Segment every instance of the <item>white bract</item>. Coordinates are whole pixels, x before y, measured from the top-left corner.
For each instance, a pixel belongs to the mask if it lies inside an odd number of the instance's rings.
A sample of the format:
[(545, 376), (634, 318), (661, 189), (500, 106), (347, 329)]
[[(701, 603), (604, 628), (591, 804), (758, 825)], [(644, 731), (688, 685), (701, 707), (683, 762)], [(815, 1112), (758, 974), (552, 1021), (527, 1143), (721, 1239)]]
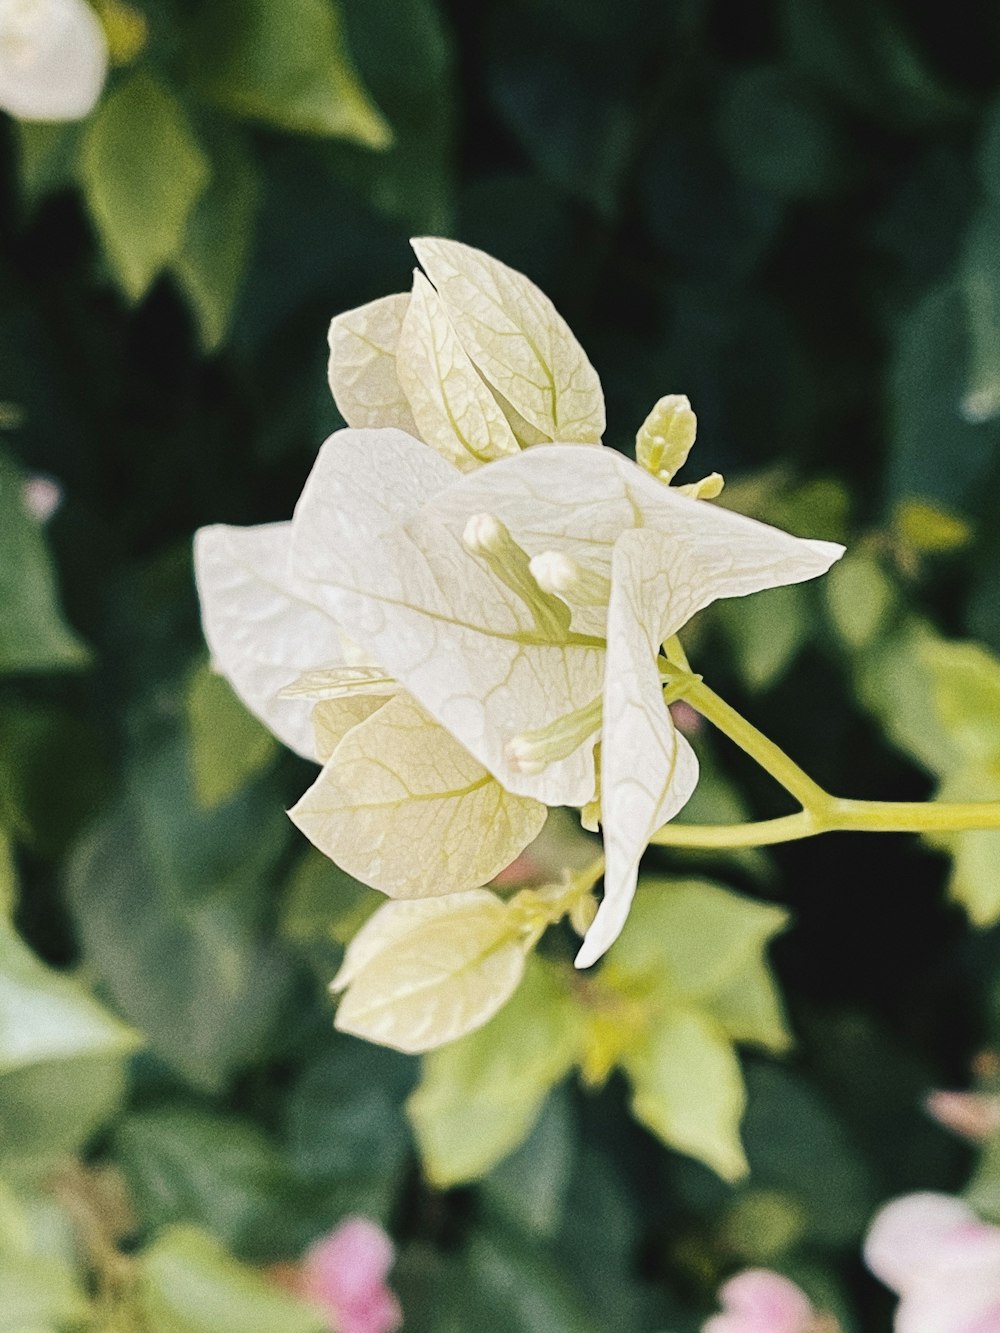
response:
[(107, 74), (108, 52), (104, 31), (96, 15), (86, 0), (0, 0), (0, 108), (19, 119), (37, 121), (67, 121), (85, 118), (97, 102)]
[(497, 873), (539, 830), (546, 806), (591, 807), (599, 796), (607, 859), (604, 900), (577, 959), (582, 967), (597, 959), (621, 931), (635, 888), (638, 864), (653, 832), (685, 804), (697, 780), (696, 756), (674, 727), (664, 699), (662, 644), (711, 601), (816, 577), (841, 555), (840, 546), (796, 538), (667, 486), (695, 429), (686, 399), (662, 400), (645, 426), (651, 472), (598, 443), (604, 426), (603, 398), (593, 367), (547, 299), (521, 275), (454, 241), (422, 240), (414, 245), (430, 280), (417, 274), (412, 297), (391, 297), (338, 318), (331, 327), (331, 386), (350, 426), (324, 443), (290, 524), (260, 529), (209, 529), (199, 534), (196, 555), (206, 632), (215, 659), (250, 708), (295, 749), (326, 760), (322, 774), (291, 815), (315, 843), (354, 874), (395, 897), (417, 897), (475, 888)]

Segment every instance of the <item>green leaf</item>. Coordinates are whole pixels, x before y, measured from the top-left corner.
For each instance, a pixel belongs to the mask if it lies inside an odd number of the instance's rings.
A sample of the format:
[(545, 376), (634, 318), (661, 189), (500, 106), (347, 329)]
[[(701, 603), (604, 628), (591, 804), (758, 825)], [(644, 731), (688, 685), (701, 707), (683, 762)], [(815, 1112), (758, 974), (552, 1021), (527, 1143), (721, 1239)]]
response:
[(888, 484), (892, 499), (919, 496), (955, 509), (971, 498), (985, 475), (993, 466), (998, 433), (994, 423), (974, 420), (963, 408), (967, 387), (965, 378), (969, 352), (969, 339), (961, 292), (955, 286), (933, 287), (899, 323), (890, 376), (890, 449)]
[(89, 1303), (73, 1271), (67, 1264), (42, 1256), (18, 1255), (0, 1251), (0, 1333), (54, 1333), (67, 1327), (89, 1326), (91, 1312)]
[(285, 844), (285, 823), (274, 794), (253, 790), (212, 813), (200, 811), (190, 794), (183, 745), (173, 744), (129, 767), (126, 793), (76, 847), (67, 870), (67, 895), (87, 958), (101, 976), (122, 1013), (146, 1032), (154, 1051), (196, 1086), (212, 1091), (222, 1087), (233, 1071), (260, 1053), (275, 1028), (288, 984), (287, 962), (280, 950), (260, 932), (260, 918), (270, 909), (275, 861)]
[(391, 6), (373, 4), (365, 0), (344, 0), (343, 8), (351, 49), (364, 79), (393, 129), (393, 141), (378, 157), (347, 144), (337, 146), (337, 172), (355, 186), (378, 212), (404, 220), (411, 232), (448, 235), (453, 227), (453, 202), (455, 169), (456, 71), (452, 37), (436, 0), (395, 0)]
[(558, 1088), (548, 1098), (536, 1124), (523, 1144), (482, 1181), (481, 1193), (492, 1212), (527, 1236), (543, 1239), (554, 1239), (562, 1223), (575, 1152), (574, 1136), (576, 1127), (568, 1096)]
[(310, 847), (298, 862), (290, 877), (285, 891), (278, 928), (280, 936), (305, 957), (313, 971), (326, 983), (334, 976), (342, 961), (344, 948), (383, 902), (381, 895), (348, 875), (326, 857)]
[(314, 1197), (316, 1210), (327, 1218), (359, 1212), (388, 1224), (399, 1195), (411, 1149), (411, 1134), (401, 1108), (416, 1076), (415, 1062), (394, 1052), (347, 1037), (327, 1038), (321, 1051), (290, 1088), (285, 1104), (284, 1128), (288, 1157), (303, 1191), (308, 1189)]
[(921, 647), (920, 660), (930, 677), (936, 716), (960, 750), (971, 762), (992, 764), (1000, 775), (1000, 660), (977, 643), (929, 639)]
[(328, 1325), (322, 1314), (313, 1311), (278, 1288), (257, 1271), (237, 1263), (214, 1238), (194, 1227), (179, 1226), (166, 1229), (140, 1256), (140, 1305), (148, 1325), (159, 1333), (277, 1333), (324, 1333)]
[(120, 287), (130, 301), (139, 301), (160, 271), (181, 252), (185, 233), (194, 208), (209, 182), (210, 167), (180, 102), (152, 74), (140, 69), (103, 99), (84, 130), (80, 166), (86, 200)]
[[(996, 873), (1000, 855), (1000, 829), (984, 829), (951, 834), (935, 835), (929, 840), (952, 855), (952, 871), (948, 886), (949, 896), (963, 907), (972, 923), (981, 927), (993, 925), (1000, 917), (1000, 876)], [(936, 799), (961, 802), (989, 800), (1000, 801), (1000, 763), (994, 754), (994, 765), (988, 770), (972, 764), (957, 769), (947, 775), (935, 794)]]
[(829, 614), (835, 628), (851, 649), (866, 648), (874, 642), (884, 627), (898, 599), (895, 589), (878, 561), (871, 556), (848, 554), (833, 566), (823, 581), (823, 589)]
[(23, 473), (6, 452), (0, 450), (0, 673), (46, 671), (77, 667), (86, 663), (89, 655), (85, 647), (65, 622), (59, 607), (53, 565), (42, 528), (25, 507), (23, 496), (25, 479)]
[(1000, 281), (996, 269), (996, 255), (1000, 237), (1000, 213), (995, 206), (986, 206), (974, 218), (967, 235), (961, 262), (960, 278), (966, 311), (969, 347), (969, 361), (965, 393), (961, 406), (964, 417), (972, 423), (988, 421), (1000, 414)]
[(719, 112), (719, 136), (733, 169), (763, 190), (787, 199), (812, 198), (830, 193), (845, 183), (850, 157), (835, 120), (810, 87), (779, 66), (761, 66), (741, 71), (727, 89)]
[(715, 612), (733, 648), (735, 666), (747, 685), (755, 690), (764, 690), (775, 684), (788, 669), (810, 636), (812, 617), (808, 590), (800, 585), (789, 585), (767, 590), (747, 598), (736, 598), (720, 601)]
[(705, 1009), (721, 1026), (733, 1041), (756, 1045), (778, 1054), (786, 1052), (792, 1044), (780, 992), (764, 959), (752, 959), (741, 968), (722, 986), (712, 994)]
[(185, 702), (191, 741), (191, 760), (195, 795), (200, 804), (209, 810), (224, 803), (268, 766), (277, 754), (278, 746), (271, 734), (247, 711), (224, 678), (215, 674), (206, 663), (197, 668), (190, 678)]
[(714, 997), (753, 963), (761, 963), (767, 942), (787, 925), (787, 912), (704, 881), (675, 881), (643, 877), (626, 926), (612, 951), (607, 970), (614, 985), (622, 979), (651, 983), (658, 989), (698, 1000)]
[(0, 923), (11, 922), (16, 905), (18, 889), (17, 871), (14, 859), (12, 840), (7, 832), (0, 826)]
[(500, 1232), (480, 1232), (473, 1235), (463, 1255), (464, 1264), (475, 1286), (486, 1298), (486, 1304), (491, 1312), (489, 1328), (512, 1333), (594, 1333), (608, 1326), (600, 1324), (567, 1276), (547, 1259), (536, 1243), (517, 1239)]
[(174, 1222), (198, 1223), (236, 1252), (263, 1256), (284, 1246), (282, 1207), (294, 1199), (294, 1189), (276, 1145), (257, 1127), (237, 1117), (179, 1105), (162, 1105), (129, 1115), (115, 1131), (115, 1156), (128, 1180), (130, 1191), (145, 1225), (153, 1230)]
[(440, 1189), (479, 1177), (522, 1143), (534, 1123), (549, 1090), (567, 1074), (581, 1049), (578, 1014), (562, 972), (537, 958), (532, 958), (516, 996), (483, 1029), (425, 1056), (421, 1081), (406, 1105), (429, 1181)]
[(18, 164), (21, 190), (29, 209), (34, 209), (47, 195), (75, 184), (75, 170), (81, 130), (80, 122), (59, 122), (55, 123), (14, 121), (18, 145)]
[(384, 149), (392, 142), (392, 131), (370, 100), (358, 79), (345, 48), (338, 9), (327, 0), (287, 0), (278, 7), (265, 0), (224, 0), (210, 7), (192, 35), (198, 81), (210, 97), (228, 112), (296, 133), (347, 138), (371, 148)]
[[(0, 1144), (8, 1169), (31, 1174), (81, 1145), (118, 1105), (124, 1090), (124, 1063), (142, 1039), (97, 1003), (79, 983), (43, 965), (20, 940), (9, 925), (0, 923)], [(73, 1088), (72, 1098), (66, 1096), (67, 1085)]]
[(749, 1170), (740, 1140), (739, 1129), (746, 1099), (741, 1070), (730, 1039), (717, 1024), (697, 1010), (676, 1008), (660, 1015), (641, 1041), (624, 1052), (620, 1061), (633, 1087), (632, 1106), (635, 1116), (666, 1144), (706, 1162), (726, 1180), (737, 1180)]
[(246, 142), (234, 132), (222, 133), (215, 126), (207, 145), (211, 160), (212, 178), (190, 216), (180, 251), (172, 258), (171, 269), (194, 308), (202, 351), (208, 354), (217, 350), (225, 340), (253, 250), (256, 218), (260, 189), (259, 174)]

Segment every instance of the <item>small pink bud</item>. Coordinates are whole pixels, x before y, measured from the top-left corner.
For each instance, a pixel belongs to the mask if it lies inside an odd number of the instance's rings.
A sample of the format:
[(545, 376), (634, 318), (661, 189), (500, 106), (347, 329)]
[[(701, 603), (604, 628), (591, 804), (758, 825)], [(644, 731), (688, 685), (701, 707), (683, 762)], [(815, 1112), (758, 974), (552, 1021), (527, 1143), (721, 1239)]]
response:
[(718, 1293), (723, 1312), (713, 1317), (705, 1324), (703, 1333), (808, 1333), (816, 1317), (816, 1311), (807, 1297), (795, 1283), (777, 1273), (762, 1268), (746, 1271), (727, 1281)]
[(22, 493), (23, 505), (28, 512), (38, 523), (45, 523), (52, 517), (62, 503), (63, 493), (61, 488), (55, 480), (42, 474), (33, 474), (24, 483)]
[(702, 724), (701, 716), (691, 705), (684, 700), (675, 700), (669, 707), (674, 723), (679, 731), (686, 735), (696, 735), (700, 731)]
[(984, 1143), (1000, 1131), (1000, 1098), (997, 1094), (937, 1090), (928, 1094), (925, 1104), (928, 1112), (939, 1124), (974, 1143)]
[(331, 1333), (394, 1333), (402, 1324), (402, 1314), (398, 1300), (385, 1281), (394, 1259), (394, 1249), (391, 1239), (377, 1224), (363, 1217), (353, 1217), (344, 1221), (329, 1235), (315, 1243), (304, 1256), (301, 1275), (301, 1293), (329, 1313)]

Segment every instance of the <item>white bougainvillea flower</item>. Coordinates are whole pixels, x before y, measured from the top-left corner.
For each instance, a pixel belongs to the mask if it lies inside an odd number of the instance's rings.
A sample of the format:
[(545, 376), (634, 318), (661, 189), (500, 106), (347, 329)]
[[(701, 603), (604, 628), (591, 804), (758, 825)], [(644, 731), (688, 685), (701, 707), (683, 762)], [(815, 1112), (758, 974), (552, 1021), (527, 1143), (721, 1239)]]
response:
[(548, 298), (526, 277), (473, 247), (440, 238), (422, 238), (412, 243), (426, 274), (416, 272), (412, 293), (386, 297), (336, 317), (330, 327), (329, 381), (335, 400), (347, 424), (360, 428), (395, 427), (421, 439), (465, 471), (517, 451), (520, 446), (546, 442), (599, 443), (605, 426), (604, 400), (598, 376), (577, 340)]
[[(463, 476), (427, 466), (434, 454), (400, 431), (340, 431), (322, 448), (293, 520), (293, 567), (312, 597), (509, 792), (550, 805), (585, 806), (596, 794), (594, 743), (601, 740), (601, 815), (607, 855), (604, 902), (580, 952), (579, 965), (593, 963), (620, 932), (634, 891), (638, 864), (653, 831), (681, 809), (698, 779), (695, 756), (670, 719), (658, 662), (661, 644), (714, 599), (815, 578), (840, 556), (842, 547), (802, 539), (682, 494), (612, 450), (553, 445), (496, 461)], [(381, 501), (387, 479), (417, 475), (444, 483), (402, 522), (387, 519)], [(364, 544), (345, 539), (350, 523), (370, 511)]]
[(804, 540), (705, 503), (722, 482), (710, 477), (687, 494), (668, 485), (694, 441), (694, 413), (680, 395), (661, 399), (639, 433), (639, 465), (599, 445), (605, 408), (596, 372), (550, 301), (522, 275), (455, 241), (414, 241), (421, 265), (412, 293), (371, 303), (334, 321), (331, 332), (330, 386), (350, 427), (325, 442), (289, 526), (252, 530), (210, 529), (199, 535), (196, 554), (207, 636), (217, 664), (251, 708), (294, 747), (325, 762), (319, 778), (291, 813), (314, 843), (357, 877), (399, 898), (476, 888), (502, 869), (539, 830), (546, 805), (582, 808), (589, 826), (599, 808), (607, 856), (604, 899), (577, 958), (581, 967), (601, 956), (623, 927), (650, 834), (683, 806), (697, 781), (697, 762), (664, 703), (661, 646), (710, 601), (816, 577), (842, 553), (840, 546)]
[[(291, 814), (303, 831), (346, 870), (393, 897), (436, 895), (480, 886), (498, 873), (535, 838), (545, 819), (543, 804), (505, 791), (475, 758), (416, 704), (380, 666), (363, 662), (364, 650), (353, 642), (290, 569), (291, 523), (250, 528), (212, 527), (199, 531), (195, 544), (195, 565), (205, 631), (216, 668), (226, 676), (247, 707), (289, 747), (324, 764), (321, 775)], [(433, 487), (457, 474), (441, 459), (416, 442), (424, 469), (397, 472), (396, 487), (387, 479), (375, 501), (345, 511), (340, 538), (350, 550), (364, 551), (373, 524), (394, 522), (426, 494), (420, 476)]]
[(20, 119), (38, 121), (67, 121), (85, 118), (97, 103), (107, 74), (108, 52), (104, 31), (92, 7), (84, 0), (0, 0), (0, 108)]

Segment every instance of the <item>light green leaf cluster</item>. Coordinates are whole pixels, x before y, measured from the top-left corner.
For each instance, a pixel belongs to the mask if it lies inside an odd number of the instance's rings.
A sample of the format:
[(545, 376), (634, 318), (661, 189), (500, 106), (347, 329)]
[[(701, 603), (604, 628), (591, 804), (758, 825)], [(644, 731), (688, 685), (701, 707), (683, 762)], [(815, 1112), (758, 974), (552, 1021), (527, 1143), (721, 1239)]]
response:
[[(936, 799), (962, 802), (1000, 800), (1000, 660), (980, 643), (944, 639), (932, 626), (902, 609), (892, 585), (874, 557), (860, 556), (845, 562), (827, 588), (827, 605), (834, 623), (853, 655), (858, 697), (878, 718), (892, 742), (938, 780)], [(949, 892), (977, 925), (988, 926), (1000, 919), (1000, 881), (995, 870), (1000, 861), (1000, 832), (986, 829), (927, 836), (954, 858)]]
[(423, 1078), (408, 1107), (429, 1180), (442, 1187), (477, 1178), (523, 1142), (552, 1086), (578, 1065), (588, 1083), (602, 1083), (614, 1068), (621, 1068), (633, 1086), (633, 1113), (667, 1145), (704, 1161), (726, 1179), (736, 1179), (747, 1171), (739, 1131), (746, 1096), (734, 1044), (743, 1041), (780, 1054), (790, 1046), (781, 1003), (764, 954), (768, 943), (786, 925), (785, 913), (705, 882), (646, 880), (623, 934), (598, 976), (573, 984), (567, 968), (533, 957), (517, 994), (487, 1025), (425, 1057)]
[(532, 957), (516, 996), (482, 1029), (425, 1056), (422, 1081), (407, 1104), (427, 1178), (441, 1189), (477, 1178), (516, 1148), (529, 1133), (551, 1088), (563, 1079), (580, 1057), (584, 1019), (572, 993), (567, 972), (550, 963)]
[(86, 648), (65, 622), (59, 606), (53, 568), (44, 532), (25, 505), (25, 475), (5, 451), (0, 450), (0, 639), (0, 674), (60, 670), (82, 666), (89, 660)]
[(329, 378), (336, 403), (348, 425), (364, 428), (394, 426), (422, 439), (463, 470), (518, 452), (519, 446), (546, 442), (599, 443), (605, 427), (603, 394), (596, 372), (569, 328), (547, 297), (526, 277), (473, 247), (440, 238), (421, 238), (412, 245), (426, 273), (415, 272), (412, 294), (386, 297), (336, 317), (331, 324)]
[(734, 1044), (743, 1041), (780, 1054), (790, 1046), (781, 1003), (764, 954), (769, 941), (786, 926), (786, 913), (703, 881), (646, 881), (615, 949), (596, 984), (606, 1006), (592, 1026), (583, 1070), (600, 1081), (615, 1064), (623, 1068), (632, 1085), (634, 1114), (667, 1144), (704, 1161), (726, 1179), (739, 1178), (747, 1169), (738, 1131), (746, 1098)]

